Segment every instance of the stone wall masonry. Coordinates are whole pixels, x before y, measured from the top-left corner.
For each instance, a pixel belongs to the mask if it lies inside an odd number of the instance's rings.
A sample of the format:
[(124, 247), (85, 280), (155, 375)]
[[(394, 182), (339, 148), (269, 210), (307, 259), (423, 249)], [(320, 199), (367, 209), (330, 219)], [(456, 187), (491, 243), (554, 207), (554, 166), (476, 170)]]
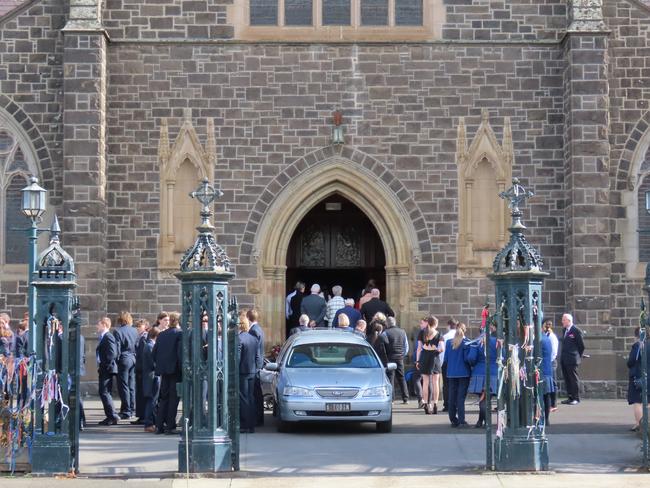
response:
[[(62, 143), (63, 139), (62, 122), (62, 56), (63, 46), (59, 30), (64, 24), (65, 7), (63, 0), (44, 0), (31, 4), (26, 9), (14, 11), (0, 20), (0, 104), (20, 125), (35, 148), (41, 172), (42, 186), (48, 190), (49, 204), (53, 207), (60, 207), (62, 199)], [(0, 282), (0, 311), (6, 311), (17, 321), (27, 309), (27, 289), (26, 280), (8, 279), (4, 277)]]
[[(443, 0), (446, 11), (446, 22), (442, 30), (442, 38), (446, 40), (480, 41), (543, 40), (558, 40), (566, 27), (567, 0)], [(172, 0), (165, 2), (144, 2), (136, 0), (106, 0), (104, 11), (104, 23), (112, 39), (148, 40), (231, 39), (235, 33), (227, 14), (227, 8), (234, 0)]]
[(502, 138), (503, 117), (511, 116), (516, 159), (514, 173), (539, 194), (525, 211), (531, 241), (541, 249), (552, 275), (546, 286), (547, 314), (557, 315), (564, 305), (562, 106), (562, 56), (557, 47), (414, 46), (176, 45), (121, 45), (109, 48), (108, 167), (108, 305), (111, 312), (124, 308), (150, 316), (162, 308), (178, 307), (178, 288), (175, 278), (158, 276), (155, 254), (159, 229), (157, 145), (161, 117), (168, 118), (171, 138), (178, 132), (185, 106), (192, 108), (193, 122), (201, 137), (205, 137), (205, 118), (215, 117), (218, 156), (215, 175), (225, 194), (217, 203), (217, 237), (236, 265), (237, 276), (232, 287), (243, 305), (251, 305), (257, 297), (247, 293), (246, 280), (256, 277), (255, 260), (242, 239), (250, 218), (260, 219), (256, 207), (260, 200), (268, 203), (284, 180), (298, 174), (288, 167), (301, 158), (329, 145), (331, 111), (338, 106), (344, 111), (346, 144), (341, 151), (365, 153), (383, 165), (403, 186), (424, 217), (424, 225), (431, 238), (431, 262), (417, 265), (417, 279), (430, 281), (430, 295), (420, 300), (420, 308), (446, 317), (452, 315), (474, 324), (486, 296), (494, 293), (488, 279), (457, 279), (456, 268), (457, 200), (455, 146), (458, 117), (466, 117), (469, 137), (478, 129), (482, 107), (489, 110), (492, 124)]
[[(626, 209), (622, 204), (621, 194), (628, 189), (628, 179), (633, 165), (632, 156), (639, 142), (650, 126), (650, 92), (648, 54), (650, 46), (650, 9), (635, 2), (618, 0), (606, 0), (604, 9), (607, 25), (612, 31), (609, 48), (611, 62), (609, 71), (610, 87), (610, 99), (611, 189), (610, 202), (615, 219), (627, 219)], [(633, 328), (638, 326), (639, 306), (641, 300), (643, 281), (627, 277), (625, 263), (615, 261), (612, 265), (612, 294), (614, 298), (611, 317), (616, 349), (624, 356), (633, 341)], [(611, 237), (614, 247), (623, 245), (622, 236), (615, 233)]]

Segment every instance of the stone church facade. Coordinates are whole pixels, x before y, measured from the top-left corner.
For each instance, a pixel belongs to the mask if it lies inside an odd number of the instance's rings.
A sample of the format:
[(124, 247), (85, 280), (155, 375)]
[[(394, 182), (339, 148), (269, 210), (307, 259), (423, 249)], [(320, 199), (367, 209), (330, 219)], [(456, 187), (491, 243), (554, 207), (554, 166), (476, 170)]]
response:
[[(176, 0), (149, 2), (130, 0), (0, 0), (0, 225), (0, 309), (18, 317), (26, 309), (26, 267), (16, 198), (27, 174), (36, 174), (49, 194), (48, 220), (55, 211), (63, 225), (63, 244), (77, 262), (80, 298), (88, 324), (124, 309), (153, 320), (158, 311), (179, 308), (179, 287), (173, 273), (199, 219), (195, 204), (186, 195), (204, 176), (215, 182), (225, 195), (215, 203), (217, 238), (235, 265), (233, 290), (242, 305), (260, 307), (271, 345), (284, 335), (284, 305), (293, 235), (310, 210), (334, 195), (359, 208), (376, 229), (384, 255), (383, 289), (404, 327), (411, 330), (424, 313), (457, 318), (475, 328), (487, 296), (494, 303), (492, 282), (486, 277), (493, 257), (507, 238), (507, 207), (497, 196), (516, 176), (537, 195), (524, 206), (529, 239), (542, 253), (549, 276), (545, 283), (544, 312), (558, 323), (562, 312), (570, 311), (585, 332), (589, 358), (581, 368), (589, 396), (621, 396), (628, 378), (624, 361), (638, 321), (645, 265), (650, 256), (650, 238), (637, 231), (650, 228), (650, 215), (646, 205), (650, 167), (650, 6), (639, 0), (300, 0)], [(334, 110), (342, 113), (343, 144), (332, 142)]]

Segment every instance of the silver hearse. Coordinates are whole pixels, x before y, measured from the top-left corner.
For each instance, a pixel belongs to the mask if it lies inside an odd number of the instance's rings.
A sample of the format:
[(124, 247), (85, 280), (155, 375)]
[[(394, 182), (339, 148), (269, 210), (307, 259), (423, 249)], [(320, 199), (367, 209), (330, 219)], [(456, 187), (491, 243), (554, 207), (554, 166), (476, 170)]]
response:
[[(274, 400), (274, 414), (277, 418), (279, 431), (288, 431), (294, 423), (309, 421), (336, 421), (375, 422), (378, 432), (386, 433), (392, 431), (392, 390), (384, 368), (375, 352), (365, 339), (351, 332), (321, 329), (298, 332), (288, 339), (278, 356), (277, 363), (268, 363), (264, 369), (276, 372), (272, 381)], [(390, 362), (387, 369), (392, 370), (397, 366)]]

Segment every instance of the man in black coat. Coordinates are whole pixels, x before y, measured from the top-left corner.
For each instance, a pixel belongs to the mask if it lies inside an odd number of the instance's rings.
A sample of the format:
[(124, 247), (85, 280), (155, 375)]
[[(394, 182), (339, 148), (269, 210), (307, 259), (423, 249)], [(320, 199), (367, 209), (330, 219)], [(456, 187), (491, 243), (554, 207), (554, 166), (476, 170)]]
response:
[(387, 327), (383, 334), (388, 340), (386, 350), (388, 362), (396, 363), (398, 369), (388, 372), (388, 378), (392, 386), (393, 398), (396, 392), (395, 387), (395, 377), (396, 377), (402, 393), (402, 400), (404, 404), (408, 404), (409, 394), (408, 387), (405, 379), (404, 368), (404, 356), (409, 352), (404, 348), (409, 343), (405, 331), (397, 326), (394, 317), (388, 317), (386, 323)]
[(316, 323), (316, 327), (325, 327), (325, 319), (327, 312), (327, 304), (324, 298), (319, 295), (321, 290), (319, 284), (313, 284), (311, 288), (311, 294), (303, 298), (301, 304), (301, 314), (305, 314), (309, 316), (310, 320), (314, 320)]
[(119, 349), (119, 355), (117, 363), (118, 367), (118, 392), (121, 400), (121, 404), (119, 416), (123, 419), (129, 419), (135, 414), (135, 400), (136, 396), (135, 387), (135, 375), (136, 345), (139, 339), (139, 336), (136, 330), (132, 325), (132, 319), (129, 312), (122, 311), (119, 316), (117, 321), (119, 326), (114, 333)]
[(263, 394), (261, 386), (260, 371), (264, 365), (264, 356), (265, 352), (264, 345), (264, 333), (258, 321), (259, 319), (259, 314), (257, 310), (252, 309), (247, 312), (247, 317), (250, 324), (249, 334), (253, 336), (257, 341), (257, 347), (258, 351), (256, 357), (256, 375), (254, 385), (254, 401), (256, 416), (256, 426), (262, 426), (264, 423), (264, 413)]
[(240, 320), (240, 328), (238, 350), (239, 365), (240, 409), (240, 428), (242, 433), (253, 433), (257, 422), (257, 414), (255, 402), (255, 380), (258, 375), (259, 356), (260, 352), (258, 339), (249, 333), (250, 324), (247, 318), (243, 317)]
[(118, 423), (119, 418), (115, 412), (113, 405), (113, 400), (111, 394), (113, 383), (113, 376), (116, 375), (118, 370), (116, 362), (119, 355), (117, 343), (114, 336), (109, 331), (111, 324), (110, 318), (104, 317), (97, 322), (98, 344), (96, 350), (96, 357), (98, 368), (98, 378), (99, 394), (104, 410), (106, 418), (98, 423), (101, 425), (114, 425)]
[(560, 361), (562, 372), (566, 387), (568, 398), (560, 403), (568, 405), (575, 405), (580, 402), (579, 395), (579, 379), (578, 370), (585, 347), (584, 345), (582, 333), (573, 323), (573, 316), (567, 313), (562, 316), (562, 323), (564, 330), (563, 338), (561, 340), (561, 350)]
[(152, 354), (155, 367), (155, 374), (161, 377), (158, 410), (156, 417), (156, 434), (177, 434), (176, 425), (176, 418), (179, 400), (177, 389), (177, 383), (181, 381), (181, 355), (182, 333), (180, 326), (178, 313), (172, 312), (169, 316), (169, 328), (160, 333), (153, 348)]
[(380, 312), (389, 317), (394, 317), (395, 314), (391, 307), (384, 301), (380, 300), (380, 290), (376, 288), (371, 290), (371, 299), (361, 306), (361, 314), (366, 321), (370, 324), (376, 313)]
[(144, 349), (147, 342), (147, 337), (150, 325), (147, 319), (140, 319), (136, 321), (135, 328), (138, 335), (138, 340), (136, 344), (135, 361), (135, 415), (138, 418), (130, 423), (134, 425), (140, 425), (144, 424), (144, 419), (145, 399), (143, 393), (143, 363)]

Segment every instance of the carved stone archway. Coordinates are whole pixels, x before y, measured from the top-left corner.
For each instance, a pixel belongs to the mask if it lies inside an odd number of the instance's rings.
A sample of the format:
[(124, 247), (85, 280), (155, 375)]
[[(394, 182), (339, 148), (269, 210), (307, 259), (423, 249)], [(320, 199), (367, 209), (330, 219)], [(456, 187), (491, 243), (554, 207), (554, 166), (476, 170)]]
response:
[(377, 230), (383, 245), (386, 259), (386, 299), (395, 310), (401, 323), (412, 324), (418, 309), (411, 290), (412, 279), (415, 275), (414, 264), (414, 254), (419, 247), (416, 233), (408, 213), (393, 190), (372, 172), (340, 156), (335, 156), (307, 169), (292, 180), (278, 195), (265, 213), (255, 238), (255, 248), (258, 254), (257, 272), (260, 292), (257, 296), (256, 306), (261, 310), (267, 324), (270, 344), (282, 343), (285, 327), (285, 284), (287, 251), (294, 232), (307, 213), (317, 204), (332, 194), (340, 194), (349, 200), (365, 213)]

